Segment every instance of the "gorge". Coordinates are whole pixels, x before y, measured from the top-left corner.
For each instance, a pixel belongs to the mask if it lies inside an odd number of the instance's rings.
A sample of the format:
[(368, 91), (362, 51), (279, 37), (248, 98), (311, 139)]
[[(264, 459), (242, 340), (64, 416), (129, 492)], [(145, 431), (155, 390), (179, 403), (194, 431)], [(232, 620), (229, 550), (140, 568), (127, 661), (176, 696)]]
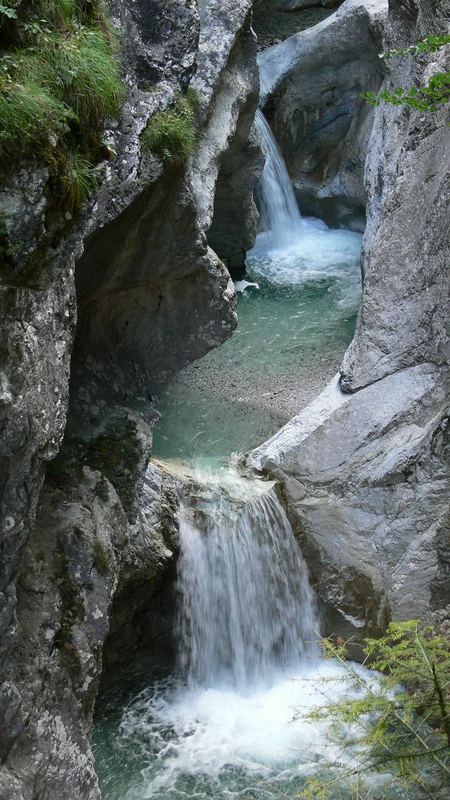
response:
[[(380, 51), (411, 46), (428, 35), (449, 34), (450, 7), (447, 0), (346, 0), (336, 8), (281, 10), (293, 4), (243, 0), (156, 0), (150, 3), (117, 0), (106, 7), (118, 36), (117, 51), (124, 88), (117, 119), (105, 121), (94, 189), (79, 209), (68, 210), (52, 198), (52, 165), (39, 155), (1, 161), (0, 212), (0, 479), (2, 548), (0, 590), (0, 797), (4, 800), (142, 800), (148, 798), (294, 797), (339, 752), (326, 725), (292, 720), (299, 710), (322, 704), (324, 680), (342, 697), (342, 666), (319, 657), (318, 634), (351, 641), (350, 656), (360, 660), (362, 638), (380, 635), (391, 620), (422, 619), (448, 634), (450, 599), (448, 262), (450, 145), (447, 105), (432, 112), (385, 103), (372, 107), (363, 93), (419, 83), (448, 68), (448, 48), (381, 60)], [(145, 146), (146, 135), (174, 122), (193, 125), (188, 155)]]

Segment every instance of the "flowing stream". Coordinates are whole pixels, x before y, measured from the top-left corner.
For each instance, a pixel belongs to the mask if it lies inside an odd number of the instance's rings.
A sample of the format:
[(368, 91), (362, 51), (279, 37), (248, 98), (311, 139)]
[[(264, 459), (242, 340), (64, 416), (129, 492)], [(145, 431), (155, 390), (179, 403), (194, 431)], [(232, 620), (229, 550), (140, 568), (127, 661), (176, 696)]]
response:
[(317, 394), (338, 369), (342, 356), (352, 337), (360, 298), (360, 264), (361, 234), (352, 231), (331, 229), (321, 220), (300, 215), (286, 168), (272, 133), (263, 115), (259, 111), (256, 122), (267, 159), (258, 193), (263, 223), (254, 248), (247, 255), (246, 281), (237, 282), (239, 327), (231, 339), (185, 370), (167, 387), (160, 398), (161, 422), (155, 431), (154, 452), (158, 458), (197, 460), (216, 464), (227, 460), (232, 452), (255, 447), (275, 432)]
[(178, 636), (181, 672), (186, 675), (191, 686), (211, 687), (222, 686), (244, 692), (269, 685), (276, 674), (287, 669), (298, 666), (305, 654), (314, 652), (312, 646), (318, 627), (306, 568), (289, 522), (273, 488), (260, 481), (240, 479), (227, 472), (226, 481), (206, 488), (200, 496), (193, 494), (183, 497), (180, 518), (180, 548), (178, 584), (180, 597)]
[(326, 767), (329, 759), (340, 757), (340, 749), (329, 736), (325, 722), (312, 723), (300, 717), (329, 698), (343, 696), (348, 690), (341, 666), (319, 659), (316, 642), (318, 622), (306, 567), (284, 510), (272, 484), (258, 479), (245, 479), (230, 468), (218, 474), (197, 473), (183, 485), (180, 515), (178, 577), (179, 612), (177, 621), (178, 669), (168, 677), (153, 680), (119, 712), (104, 711), (97, 724), (94, 740), (99, 775), (105, 800), (174, 800), (181, 798), (203, 800), (231, 800), (241, 798), (268, 800), (295, 796), (307, 777)]
[[(341, 666), (320, 659), (316, 643), (319, 624), (306, 566), (288, 519), (272, 483), (240, 475), (228, 462), (233, 449), (243, 449), (261, 441), (261, 430), (249, 427), (247, 420), (239, 427), (236, 407), (220, 383), (225, 402), (231, 404), (231, 417), (225, 416), (225, 426), (237, 426), (239, 437), (221, 437), (217, 452), (213, 449), (220, 422), (214, 402), (210, 429), (204, 438), (205, 421), (197, 416), (201, 399), (193, 393), (182, 434), (170, 414), (187, 396), (167, 394), (162, 425), (154, 440), (158, 457), (182, 457), (186, 463), (180, 494), (176, 637), (178, 649), (177, 669), (159, 678), (149, 675), (145, 688), (123, 705), (99, 709), (94, 741), (98, 772), (105, 800), (176, 800), (180, 798), (203, 800), (269, 800), (296, 796), (307, 778), (341, 755), (324, 722), (305, 721), (305, 711), (347, 691)], [(212, 354), (220, 374), (245, 372), (260, 350), (259, 370), (250, 375), (256, 391), (255, 405), (248, 408), (254, 419), (260, 413), (262, 380), (285, 380), (276, 370), (277, 356), (291, 372), (312, 324), (312, 340), (326, 322), (335, 340), (341, 319), (354, 324), (347, 297), (354, 312), (361, 236), (347, 231), (332, 231), (321, 221), (301, 217), (285, 166), (267, 122), (259, 112), (258, 127), (267, 157), (259, 192), (263, 229), (247, 259), (249, 283), (258, 283), (258, 287), (244, 286), (240, 312), (253, 300), (254, 324), (249, 346), (243, 350), (238, 331), (223, 362), (227, 345)], [(308, 305), (308, 295), (328, 311), (313, 326), (310, 307), (300, 325), (302, 303)], [(192, 466), (200, 454), (207, 459), (212, 453), (216, 458), (214, 471)], [(279, 304), (282, 312), (270, 323), (268, 311)], [(276, 336), (283, 317), (287, 319), (282, 341)], [(266, 436), (280, 423), (271, 417)], [(201, 385), (201, 367), (195, 374), (194, 387)], [(266, 353), (266, 337), (268, 327), (271, 345)], [(206, 405), (211, 406), (211, 395), (205, 394)], [(287, 298), (293, 311), (286, 315)], [(237, 392), (246, 392), (242, 382)], [(247, 324), (244, 312), (240, 325)]]
[(262, 226), (268, 233), (272, 246), (279, 249), (288, 245), (292, 246), (299, 242), (302, 236), (302, 220), (291, 182), (283, 159), (269, 125), (261, 110), (257, 110), (255, 122), (266, 156), (266, 162), (258, 189), (258, 192)]

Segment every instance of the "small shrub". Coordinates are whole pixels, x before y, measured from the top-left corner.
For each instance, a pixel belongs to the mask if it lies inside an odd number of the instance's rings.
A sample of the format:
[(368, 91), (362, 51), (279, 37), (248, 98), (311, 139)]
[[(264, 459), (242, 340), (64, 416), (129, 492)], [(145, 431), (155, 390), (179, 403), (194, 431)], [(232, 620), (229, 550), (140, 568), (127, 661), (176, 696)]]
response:
[(372, 92), (367, 93), (364, 97), (371, 104), (377, 106), (383, 101), (395, 106), (405, 106), (416, 109), (423, 112), (435, 112), (442, 106), (448, 103), (450, 99), (450, 73), (438, 73), (430, 79), (427, 85), (418, 87), (414, 87), (407, 89), (398, 87), (392, 91), (386, 90), (381, 91), (378, 95)]
[[(340, 661), (346, 668), (346, 680), (354, 696), (321, 706), (305, 717), (311, 720), (324, 720), (332, 725), (341, 748), (339, 761), (331, 762), (325, 775), (311, 781), (309, 787), (298, 796), (307, 799), (341, 797), (341, 789), (351, 790), (356, 780), (361, 781), (379, 772), (388, 779), (381, 797), (392, 797), (391, 791), (402, 790), (402, 797), (445, 799), (450, 785), (450, 655), (448, 639), (416, 621), (389, 624), (386, 635), (377, 640), (366, 639), (366, 666), (378, 671), (377, 679), (356, 669), (346, 661), (344, 644), (336, 645), (331, 640), (321, 640), (325, 654)], [(379, 800), (377, 786), (368, 782), (363, 797)]]
[[(450, 101), (450, 72), (439, 72), (430, 78), (427, 84), (407, 88), (403, 87), (397, 87), (392, 90), (383, 90), (377, 94), (373, 92), (368, 92), (362, 96), (369, 104), (377, 106), (384, 102), (396, 106), (404, 106), (424, 112), (434, 113)], [(406, 48), (387, 51), (381, 54), (380, 58), (387, 58), (404, 57), (409, 55), (414, 57), (425, 54), (434, 53), (442, 48), (450, 46), (450, 35), (437, 36), (431, 35)]]
[(177, 161), (184, 164), (194, 150), (197, 142), (198, 136), (197, 114), (199, 106), (198, 94), (192, 89), (188, 89), (185, 96), (178, 98), (173, 108), (156, 114), (151, 119), (141, 137), (142, 149), (152, 151), (164, 161)]

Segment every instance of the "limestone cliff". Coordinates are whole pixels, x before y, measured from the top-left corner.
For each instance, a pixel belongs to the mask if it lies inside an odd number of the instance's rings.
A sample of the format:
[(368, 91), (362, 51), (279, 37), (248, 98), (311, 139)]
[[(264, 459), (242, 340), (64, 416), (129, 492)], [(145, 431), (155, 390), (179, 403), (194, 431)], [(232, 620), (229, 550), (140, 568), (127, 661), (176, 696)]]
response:
[[(61, 215), (48, 199), (48, 170), (33, 162), (14, 167), (1, 177), (0, 212), (8, 240), (17, 244), (1, 271), (0, 419), (1, 573), (0, 656), (2, 721), (0, 739), (0, 796), (7, 800), (69, 797), (73, 800), (100, 797), (88, 741), (111, 605), (116, 591), (126, 592), (128, 577), (145, 582), (147, 602), (171, 559), (173, 519), (170, 481), (143, 484), (156, 414), (152, 396), (172, 372), (228, 338), (236, 323), (234, 292), (226, 267), (207, 243), (206, 233), (214, 213), (217, 180), (230, 148), (245, 147), (259, 96), (255, 38), (250, 25), (251, 0), (232, 0), (224, 10), (218, 0), (131, 3), (119, 0), (110, 9), (119, 39), (126, 96), (119, 119), (111, 123), (102, 137), (110, 159), (98, 166), (101, 189), (77, 216)], [(197, 144), (186, 164), (180, 158), (162, 160), (141, 147), (143, 132), (155, 114), (171, 107), (188, 86), (198, 92)], [(251, 176), (256, 152), (242, 155)], [(250, 208), (253, 184), (249, 179), (243, 202)]]

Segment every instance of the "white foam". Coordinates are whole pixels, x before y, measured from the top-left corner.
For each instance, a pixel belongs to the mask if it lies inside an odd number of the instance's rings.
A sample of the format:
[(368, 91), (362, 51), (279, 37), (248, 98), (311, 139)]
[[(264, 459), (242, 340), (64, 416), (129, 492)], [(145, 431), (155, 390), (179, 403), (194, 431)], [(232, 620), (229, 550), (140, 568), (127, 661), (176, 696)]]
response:
[[(226, 782), (226, 775), (238, 770), (247, 776), (239, 780), (241, 789), (258, 785), (261, 780), (286, 780), (308, 775), (334, 759), (342, 758), (341, 749), (329, 736), (327, 722), (310, 722), (300, 717), (313, 708), (347, 694), (349, 690), (343, 667), (332, 661), (315, 661), (294, 671), (281, 673), (269, 688), (245, 692), (222, 688), (192, 689), (177, 687), (162, 693), (156, 690), (144, 692), (125, 712), (122, 723), (122, 737), (128, 748), (133, 741), (157, 743), (158, 761), (142, 772), (142, 785), (134, 789), (133, 798), (165, 797), (168, 790), (180, 790), (186, 776), (204, 777), (209, 785), (215, 781)], [(222, 796), (218, 787), (217, 796)]]
[(362, 236), (356, 232), (328, 228), (323, 221), (313, 218), (302, 218), (301, 233), (293, 244), (288, 244), (285, 248), (280, 244), (278, 239), (274, 241), (270, 230), (258, 235), (255, 247), (247, 255), (247, 268), (251, 277), (264, 278), (273, 285), (299, 285), (323, 278), (351, 278), (354, 284), (358, 286), (360, 255)]
[(240, 293), (244, 293), (248, 288), (254, 288), (258, 289), (260, 288), (258, 283), (254, 282), (250, 282), (245, 280), (239, 280), (234, 283), (235, 289), (236, 291)]

